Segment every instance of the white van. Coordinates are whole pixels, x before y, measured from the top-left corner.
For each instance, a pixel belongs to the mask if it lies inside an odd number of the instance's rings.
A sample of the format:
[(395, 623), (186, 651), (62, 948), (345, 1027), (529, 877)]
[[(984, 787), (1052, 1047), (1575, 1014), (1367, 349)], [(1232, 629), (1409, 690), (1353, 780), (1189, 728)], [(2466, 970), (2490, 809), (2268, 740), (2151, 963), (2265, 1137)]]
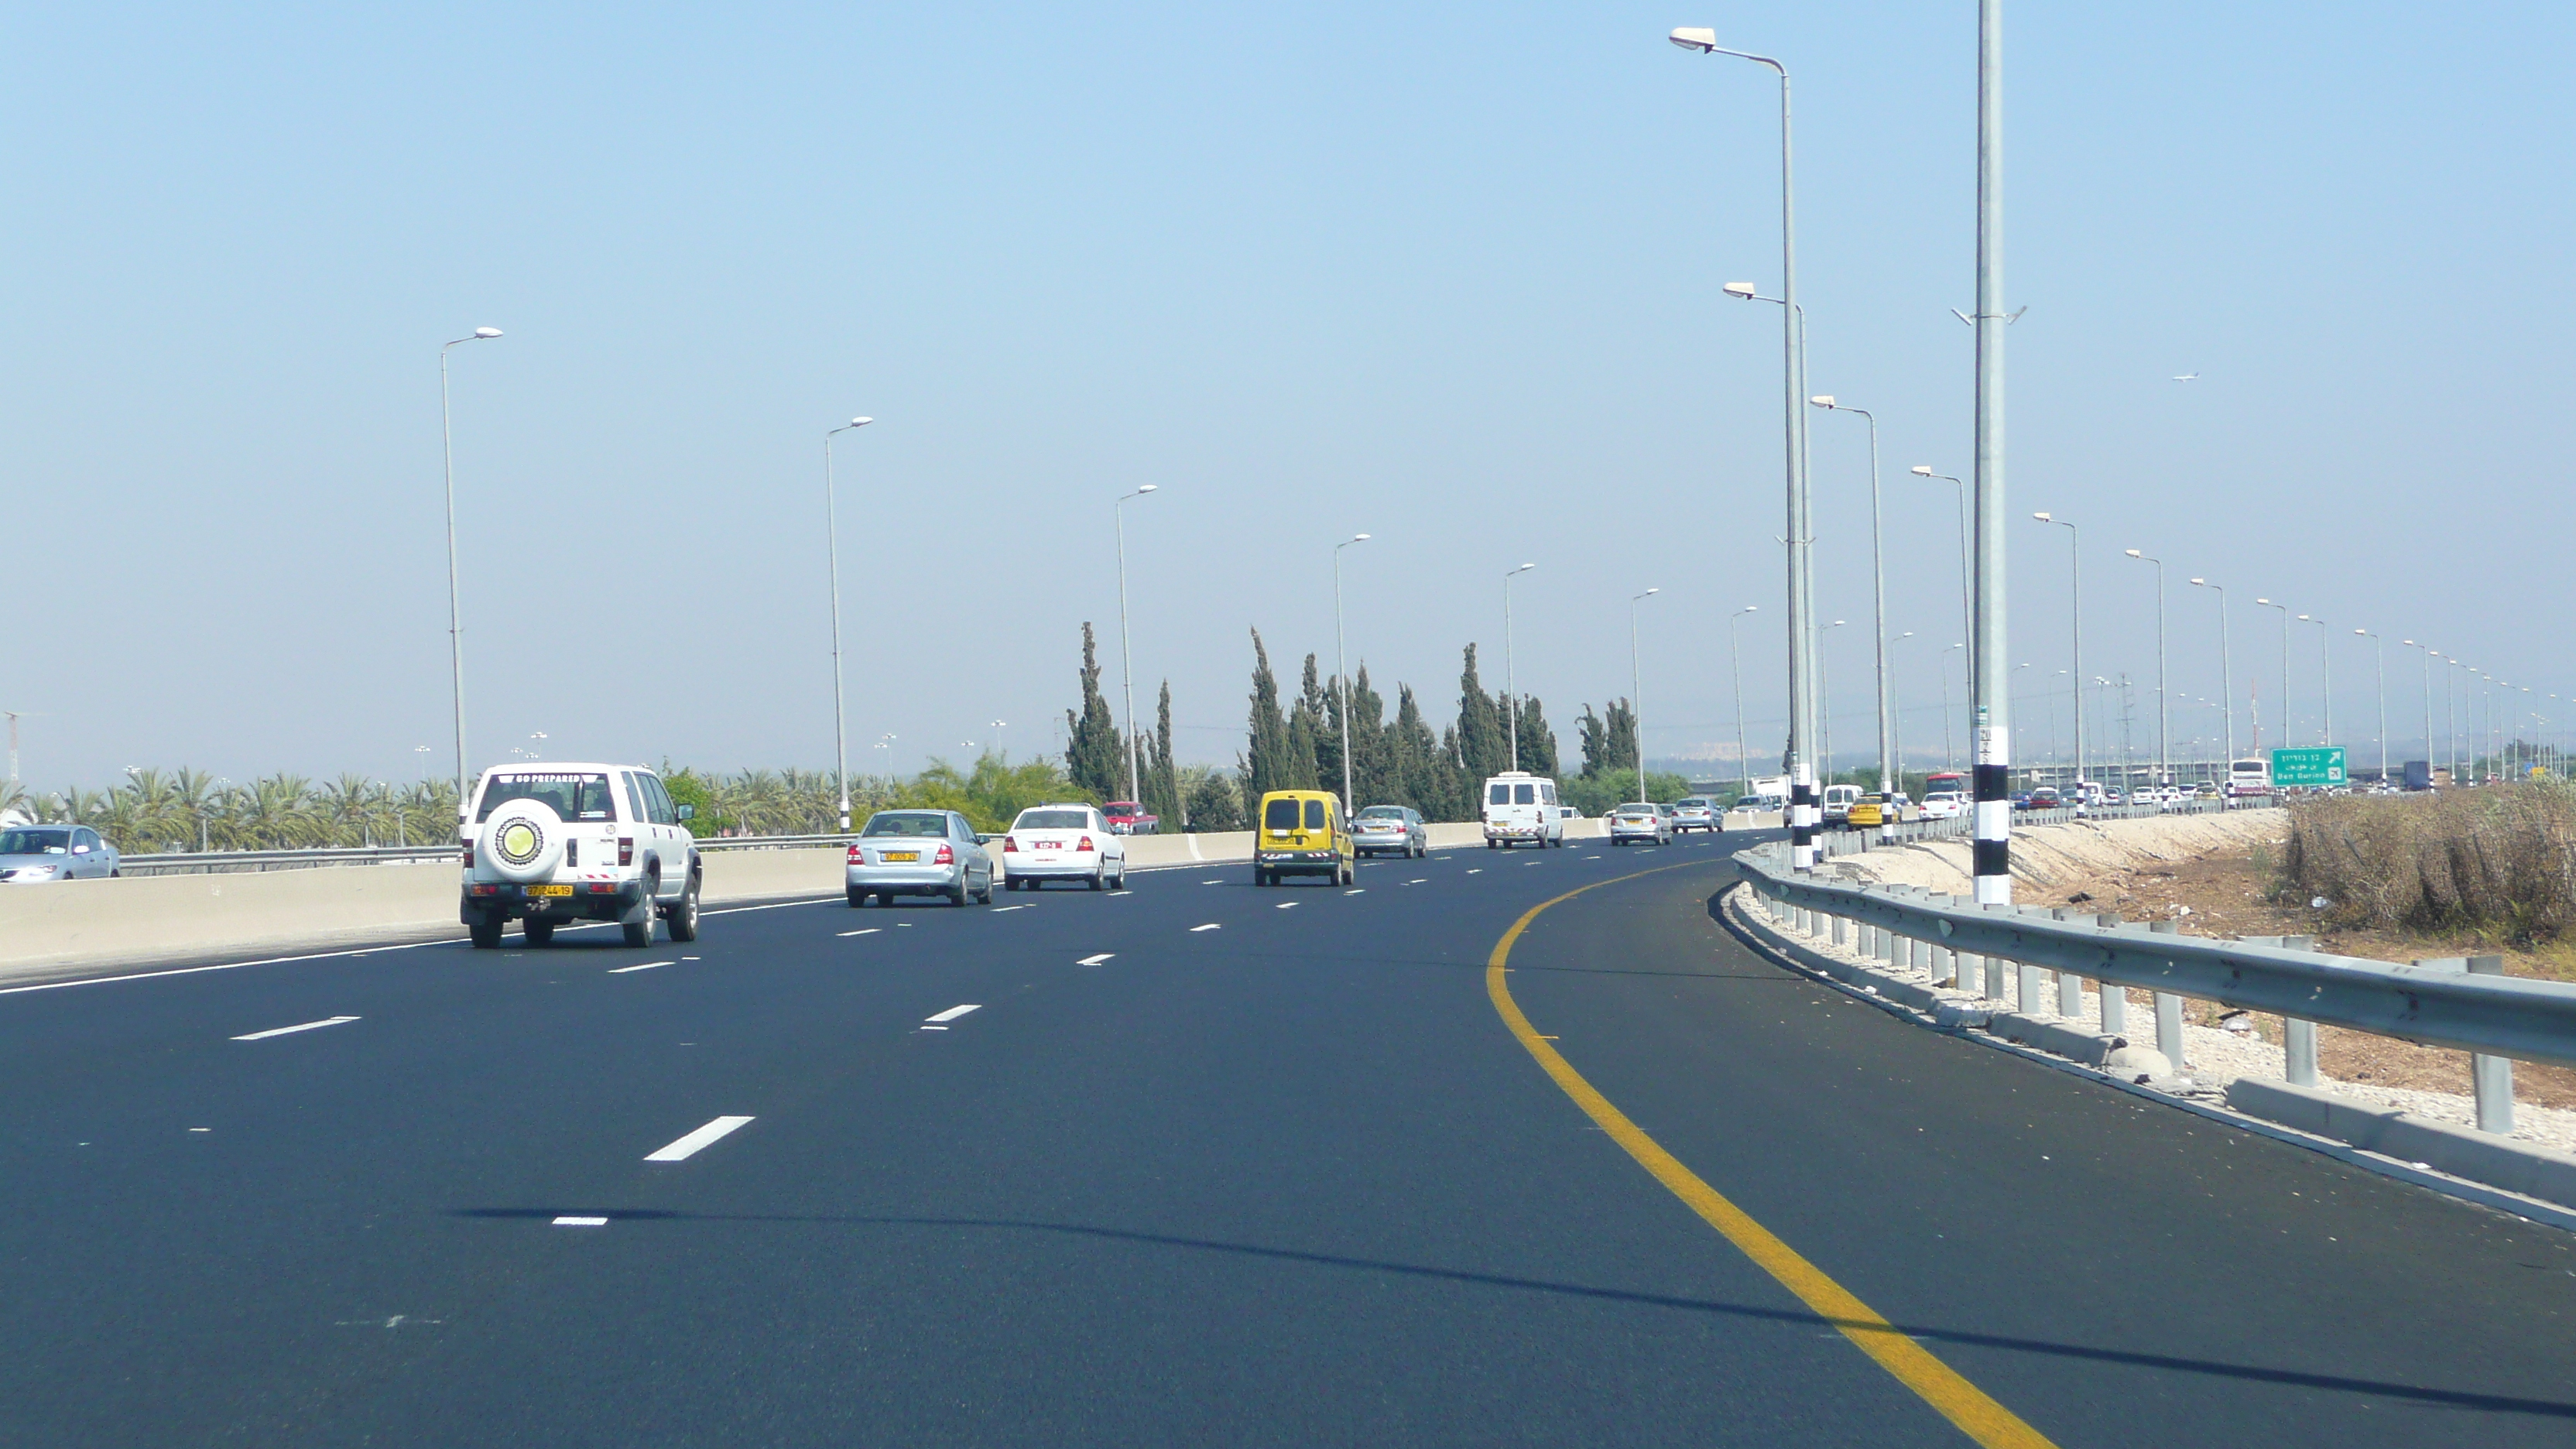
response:
[(1490, 850), (1526, 843), (1544, 847), (1564, 845), (1564, 825), (1555, 781), (1520, 771), (1510, 771), (1487, 779), (1483, 792), (1482, 818), (1485, 840)]

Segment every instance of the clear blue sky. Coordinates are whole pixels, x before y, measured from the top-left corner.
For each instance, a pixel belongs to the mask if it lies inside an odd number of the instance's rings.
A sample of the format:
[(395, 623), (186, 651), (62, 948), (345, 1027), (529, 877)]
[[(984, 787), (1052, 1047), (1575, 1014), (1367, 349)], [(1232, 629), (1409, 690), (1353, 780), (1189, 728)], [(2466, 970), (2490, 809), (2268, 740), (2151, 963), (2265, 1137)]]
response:
[[(436, 347), (480, 324), (509, 332), (454, 356), (470, 722), (478, 766), (543, 730), (551, 754), (806, 766), (831, 758), (819, 437), (854, 412), (880, 419), (841, 450), (852, 763), (908, 769), (970, 741), (1044, 747), (1072, 696), (1080, 621), (1116, 637), (1110, 499), (1141, 482), (1162, 490), (1129, 512), (1139, 709), (1170, 678), (1189, 759), (1233, 759), (1255, 625), (1284, 667), (1332, 645), (1328, 548), (1346, 535), (1351, 651), (1450, 716), (1461, 644), (1480, 641), (1500, 681), (1499, 574), (1524, 561), (1516, 655), (1570, 750), (1576, 706), (1629, 692), (1625, 601), (1642, 587), (1648, 745), (1659, 756), (1732, 750), (1724, 612), (1757, 602), (1743, 657), (1755, 754), (1777, 751), (1781, 691), (1777, 315), (1716, 288), (1778, 279), (1775, 93), (1764, 72), (1665, 45), (1675, 23), (1787, 58), (1798, 80), (1802, 283), (1813, 324), (1811, 384), (1882, 417), (1892, 601), (1910, 746), (1938, 746), (1933, 648), (1958, 637), (1952, 495), (1904, 470), (1967, 463), (1973, 183), (1973, 5), (980, 7), (63, 7), (20, 14), (7, 55), (6, 476), (15, 608), (0, 654), (0, 707), (24, 710), (28, 783), (106, 785), (127, 764), (405, 776), (448, 768)], [(2007, 102), (2014, 510), (2052, 509), (2084, 526), (2086, 671), (2154, 680), (2151, 577), (2123, 546), (2170, 560), (2176, 694), (2216, 694), (2215, 615), (2193, 572), (2232, 586), (2239, 696), (2258, 677), (2272, 742), (2281, 599), (2334, 625), (2337, 734), (2366, 754), (2373, 692), (2355, 624), (2390, 634), (2393, 733), (2417, 734), (2411, 635), (2563, 696), (2571, 365), (2568, 8), (2308, 5), (2011, 6)], [(1839, 752), (1868, 737), (1866, 470), (1857, 419), (1814, 419), (1820, 566)], [(2014, 536), (2013, 654), (2029, 677), (2067, 667), (2065, 537), (2032, 522)], [(2294, 726), (2316, 730), (2316, 632), (2303, 626), (2290, 664)]]

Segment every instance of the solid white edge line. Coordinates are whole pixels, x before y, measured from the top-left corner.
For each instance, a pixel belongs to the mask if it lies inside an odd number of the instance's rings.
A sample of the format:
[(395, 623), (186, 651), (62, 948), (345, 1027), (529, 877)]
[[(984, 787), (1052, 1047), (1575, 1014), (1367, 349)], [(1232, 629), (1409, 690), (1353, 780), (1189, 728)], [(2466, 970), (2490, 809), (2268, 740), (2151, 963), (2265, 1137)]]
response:
[(353, 1015), (343, 1015), (330, 1018), (249, 1033), (232, 1037), (233, 1041), (254, 1041), (358, 1021), (361, 1017)]
[(718, 1116), (691, 1132), (648, 1155), (643, 1160), (650, 1162), (676, 1162), (685, 1160), (710, 1145), (755, 1120), (753, 1116), (743, 1115)]
[(980, 1004), (962, 1004), (944, 1010), (924, 1019), (929, 1023), (942, 1023), (954, 1020), (979, 1009)]

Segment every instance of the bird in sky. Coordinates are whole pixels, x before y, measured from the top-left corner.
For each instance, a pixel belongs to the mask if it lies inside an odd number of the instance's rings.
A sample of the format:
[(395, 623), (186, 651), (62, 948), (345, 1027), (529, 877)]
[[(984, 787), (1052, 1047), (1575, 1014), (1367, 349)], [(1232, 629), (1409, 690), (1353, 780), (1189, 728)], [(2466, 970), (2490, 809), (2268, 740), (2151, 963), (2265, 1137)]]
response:
[(2186, 381), (2197, 380), (2200, 376), (2199, 372), (2195, 372), (2190, 374), (2173, 376), (2172, 380), (2179, 382)]

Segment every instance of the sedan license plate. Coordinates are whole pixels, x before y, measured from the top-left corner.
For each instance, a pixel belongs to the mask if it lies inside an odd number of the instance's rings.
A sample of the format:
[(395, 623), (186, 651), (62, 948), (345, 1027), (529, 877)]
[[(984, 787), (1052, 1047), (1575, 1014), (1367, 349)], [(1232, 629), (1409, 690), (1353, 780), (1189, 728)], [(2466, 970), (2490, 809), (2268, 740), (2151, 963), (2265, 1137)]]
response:
[(567, 884), (553, 884), (551, 885), (532, 885), (525, 888), (525, 894), (530, 897), (571, 897), (574, 893), (574, 886)]
[(881, 854), (881, 860), (888, 862), (913, 862), (919, 859), (919, 851), (886, 851)]
[(1043, 850), (1051, 850), (1061, 848), (1063, 842), (1040, 840), (1033, 843), (1036, 849)]

